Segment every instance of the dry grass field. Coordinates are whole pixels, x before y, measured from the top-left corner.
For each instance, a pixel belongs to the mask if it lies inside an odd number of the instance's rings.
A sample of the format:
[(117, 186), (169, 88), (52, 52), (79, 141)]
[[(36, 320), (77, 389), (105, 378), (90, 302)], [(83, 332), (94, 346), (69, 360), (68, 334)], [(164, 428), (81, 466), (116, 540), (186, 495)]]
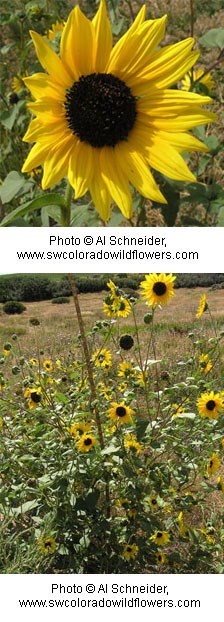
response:
[[(25, 356), (36, 356), (38, 347), (44, 350), (44, 357), (56, 357), (66, 352), (74, 346), (78, 332), (78, 326), (74, 304), (71, 297), (70, 304), (58, 305), (52, 305), (51, 301), (25, 303), (26, 310), (22, 315), (8, 316), (2, 312), (0, 316), (0, 335), (2, 346), (5, 340), (9, 340), (15, 332), (20, 338), (22, 350)], [(193, 329), (199, 337), (205, 334), (208, 338), (214, 334), (208, 313), (204, 314), (198, 321), (195, 316), (202, 293), (206, 293), (211, 313), (221, 330), (224, 325), (224, 309), (223, 290), (217, 290), (209, 291), (205, 288), (186, 289), (182, 288), (177, 290), (171, 304), (156, 312), (155, 325), (157, 333), (157, 350), (161, 356), (173, 359), (181, 353), (186, 354), (189, 350), (189, 334)], [(90, 330), (97, 320), (107, 319), (103, 311), (102, 304), (106, 292), (92, 293), (80, 294), (79, 299), (86, 330)], [(142, 319), (149, 308), (144, 302), (140, 301), (137, 307), (137, 315), (140, 333), (146, 329)], [(122, 332), (126, 331), (131, 332), (135, 329), (131, 315), (127, 318), (122, 318)], [(40, 326), (34, 329), (29, 320), (34, 317), (40, 320)]]

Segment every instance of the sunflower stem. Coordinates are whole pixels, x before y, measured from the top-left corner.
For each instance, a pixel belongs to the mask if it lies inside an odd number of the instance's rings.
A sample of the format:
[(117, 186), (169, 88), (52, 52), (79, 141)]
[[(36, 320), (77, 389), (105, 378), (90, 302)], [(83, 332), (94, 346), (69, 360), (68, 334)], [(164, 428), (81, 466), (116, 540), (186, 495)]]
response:
[[(104, 448), (104, 441), (102, 428), (100, 416), (97, 403), (97, 397), (92, 367), (89, 351), (87, 340), (86, 338), (83, 320), (76, 287), (75, 282), (74, 275), (69, 273), (69, 280), (76, 311), (79, 327), (85, 360), (86, 364), (89, 383), (90, 387), (91, 397), (92, 404), (94, 405), (93, 412), (97, 426), (100, 446), (102, 451)], [(106, 505), (107, 517), (110, 518), (110, 506), (109, 483), (108, 475), (109, 474), (105, 473), (105, 483), (106, 487), (105, 491), (106, 497)]]
[(61, 207), (61, 226), (63, 226), (67, 227), (71, 226), (71, 203), (73, 191), (73, 189), (69, 183), (70, 182), (68, 182), (66, 190), (65, 199), (65, 205)]

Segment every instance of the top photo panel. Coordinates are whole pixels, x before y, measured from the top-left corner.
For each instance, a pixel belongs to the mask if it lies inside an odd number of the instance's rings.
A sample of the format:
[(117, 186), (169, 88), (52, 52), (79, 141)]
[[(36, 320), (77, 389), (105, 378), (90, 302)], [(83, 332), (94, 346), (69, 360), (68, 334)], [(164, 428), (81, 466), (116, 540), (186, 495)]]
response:
[(36, 227), (45, 226), (99, 227), (103, 226), (160, 227), (224, 227), (223, 140), (221, 113), (223, 97), (224, 21), (223, 0), (202, 3), (201, 0), (181, 0), (139, 1), (123, 0), (38, 1), (3, 0), (1, 4), (3, 22), (1, 49), (3, 76), (1, 94), (1, 143), (0, 226)]

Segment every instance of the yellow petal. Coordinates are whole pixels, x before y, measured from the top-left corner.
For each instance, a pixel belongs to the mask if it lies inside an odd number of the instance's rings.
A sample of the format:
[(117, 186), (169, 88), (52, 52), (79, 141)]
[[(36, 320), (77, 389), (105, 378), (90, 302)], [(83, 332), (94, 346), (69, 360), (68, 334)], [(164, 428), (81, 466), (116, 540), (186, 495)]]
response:
[(98, 211), (100, 216), (105, 222), (110, 218), (111, 198), (110, 194), (107, 188), (105, 183), (102, 178), (100, 169), (99, 158), (99, 154), (100, 154), (99, 150), (95, 150), (94, 159), (94, 174), (91, 181), (89, 188), (93, 201)]
[(196, 61), (200, 53), (199, 51), (191, 51), (194, 41), (191, 37), (186, 40), (167, 46), (152, 54), (148, 68), (141, 72), (136, 76), (130, 77), (129, 82), (129, 86), (132, 85), (134, 87), (133, 94), (140, 95), (145, 93), (146, 85), (143, 83), (147, 81), (147, 87), (149, 88), (152, 81), (155, 88), (165, 88), (177, 82), (192, 66)]
[(185, 181), (195, 181), (195, 176), (191, 172), (183, 159), (175, 149), (168, 143), (157, 136), (152, 136), (151, 139), (150, 145), (148, 149), (148, 160), (150, 164), (153, 168), (157, 170), (171, 179)]
[(73, 145), (67, 140), (60, 144), (56, 150), (51, 151), (45, 160), (44, 165), (44, 174), (42, 180), (42, 187), (44, 190), (53, 186), (59, 182), (63, 178), (67, 175), (69, 159), (72, 148), (73, 150)]
[(88, 191), (89, 185), (94, 174), (94, 161), (93, 150), (91, 146), (83, 142), (76, 140), (75, 148), (74, 148), (69, 161), (68, 178), (71, 185), (75, 190), (75, 196), (77, 200)]
[(123, 141), (116, 148), (118, 164), (130, 181), (144, 197), (163, 203), (167, 202), (160, 191), (143, 157), (135, 150), (130, 151), (130, 140), (128, 145)]
[(161, 118), (152, 118), (142, 113), (138, 113), (138, 121), (144, 125), (148, 127), (149, 132), (155, 129), (159, 132), (159, 130), (171, 132), (185, 131), (194, 127), (198, 125), (203, 125), (209, 122), (216, 120), (217, 116), (213, 113), (199, 108), (192, 107), (191, 114), (188, 112), (185, 114), (180, 114), (174, 117)]
[(34, 44), (37, 56), (43, 68), (53, 77), (55, 82), (60, 84), (66, 87), (66, 88), (72, 85), (71, 77), (60, 59), (51, 47), (44, 37), (33, 31), (29, 31), (31, 36)]
[(60, 48), (61, 57), (67, 69), (72, 73), (73, 81), (78, 80), (80, 76), (90, 74), (93, 70), (93, 55), (94, 33), (92, 22), (86, 18), (86, 17), (77, 5), (70, 14), (62, 33)]
[(104, 0), (101, 0), (98, 10), (92, 21), (93, 26), (95, 34), (95, 43), (94, 66), (94, 72), (104, 72), (109, 59), (110, 54), (112, 49), (112, 33), (110, 23), (107, 14), (105, 2)]
[(40, 120), (37, 118), (31, 121), (28, 129), (23, 139), (24, 142), (37, 142), (49, 144), (49, 146), (53, 143), (60, 143), (61, 137), (71, 136), (71, 130), (68, 128), (65, 120), (59, 121), (61, 120), (55, 119), (52, 123), (48, 123), (47, 126), (43, 126)]
[(140, 25), (144, 22), (146, 13), (146, 7), (144, 4), (133, 23), (129, 29), (120, 39), (116, 44), (112, 50), (109, 61), (106, 71), (108, 73), (112, 71), (112, 67), (114, 67), (121, 53), (123, 54), (129, 39), (138, 29)]
[(118, 160), (116, 156), (116, 147), (113, 149), (109, 147), (105, 147), (101, 150), (100, 157), (100, 165), (102, 173), (102, 177), (112, 198), (119, 207), (124, 216), (129, 219), (132, 214), (132, 198), (129, 185), (127, 179), (127, 177), (120, 168)]
[(22, 173), (26, 173), (31, 171), (38, 166), (43, 164), (44, 161), (49, 152), (49, 146), (43, 145), (36, 143), (32, 148), (29, 153), (23, 165), (22, 169)]
[(34, 99), (48, 99), (49, 97), (58, 101), (64, 101), (65, 95), (65, 88), (54, 81), (54, 83), (47, 74), (41, 73), (37, 73), (33, 75), (23, 79), (24, 84), (30, 91)]
[(170, 133), (161, 131), (160, 134), (161, 139), (166, 141), (171, 144), (176, 149), (180, 152), (196, 151), (197, 152), (209, 152), (209, 148), (203, 143), (199, 140), (190, 134), (182, 132), (176, 133), (174, 132)]
[(119, 77), (124, 76), (127, 84), (128, 84), (128, 74), (130, 74), (133, 79), (133, 75), (144, 70), (145, 66), (149, 66), (152, 53), (160, 42), (164, 35), (165, 31), (166, 16), (159, 19), (151, 21), (147, 21), (139, 27), (137, 31), (132, 36), (128, 38), (116, 59), (110, 65), (110, 71), (113, 73), (119, 74)]
[(192, 107), (199, 105), (203, 105), (211, 102), (213, 100), (209, 97), (183, 91), (175, 90), (165, 90), (156, 91), (156, 93), (152, 93), (148, 96), (144, 96), (144, 98), (140, 98), (137, 105), (139, 112), (143, 112), (149, 116), (157, 118), (159, 117), (178, 116), (184, 112), (191, 116)]

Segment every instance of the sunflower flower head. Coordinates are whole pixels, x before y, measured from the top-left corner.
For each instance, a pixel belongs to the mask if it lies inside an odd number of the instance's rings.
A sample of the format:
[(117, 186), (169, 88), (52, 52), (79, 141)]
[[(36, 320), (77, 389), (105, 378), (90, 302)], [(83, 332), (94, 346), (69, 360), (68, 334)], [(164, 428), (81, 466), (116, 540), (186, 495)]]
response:
[(167, 544), (170, 540), (170, 536), (168, 532), (166, 531), (161, 531), (159, 530), (155, 532), (149, 539), (153, 541), (155, 544), (160, 545), (162, 546)]
[(203, 354), (199, 356), (200, 370), (200, 371), (204, 373), (208, 373), (212, 368), (213, 367), (212, 363), (209, 358), (208, 354)]
[(100, 348), (102, 349), (98, 349), (93, 353), (93, 357), (94, 365), (98, 367), (102, 367), (106, 369), (108, 369), (110, 368), (112, 364), (111, 357), (111, 352), (108, 350), (104, 348)]
[(45, 360), (43, 364), (44, 369), (48, 372), (51, 372), (53, 369), (53, 365), (51, 361), (49, 360)]
[(118, 375), (120, 377), (129, 378), (134, 376), (135, 375), (135, 371), (132, 365), (132, 363), (125, 361), (123, 361), (123, 362), (119, 364), (119, 368)]
[(56, 542), (54, 538), (52, 537), (41, 537), (38, 542), (41, 552), (45, 555), (53, 554), (55, 552), (56, 546)]
[(145, 280), (140, 283), (140, 288), (143, 290), (141, 294), (143, 299), (146, 300), (149, 306), (156, 305), (166, 305), (169, 300), (174, 296), (174, 282), (176, 277), (171, 274), (167, 275), (163, 273), (159, 274), (154, 273), (145, 276)]
[(131, 434), (126, 434), (124, 438), (124, 446), (127, 450), (132, 452), (137, 455), (138, 455), (143, 452), (143, 446), (138, 442), (136, 437), (135, 435), (130, 433)]
[(123, 555), (127, 561), (129, 561), (134, 560), (138, 553), (139, 549), (139, 548), (137, 545), (133, 544), (127, 544), (124, 546)]
[(25, 391), (24, 396), (26, 398), (28, 398), (28, 405), (30, 410), (34, 409), (40, 405), (42, 398), (41, 391), (42, 391), (40, 386), (38, 387), (32, 387), (34, 388), (27, 387)]
[(57, 34), (62, 32), (64, 28), (65, 24), (65, 22), (63, 21), (56, 20), (56, 22), (51, 25), (51, 30), (50, 28), (47, 32), (47, 37), (50, 41), (54, 41), (55, 37)]
[(207, 295), (203, 294), (202, 295), (199, 302), (199, 306), (195, 317), (198, 319), (201, 317), (204, 312), (208, 309), (208, 305), (207, 301), (206, 296)]
[(224, 401), (220, 393), (215, 394), (212, 390), (208, 393), (204, 393), (198, 398), (197, 403), (199, 414), (203, 417), (207, 417), (210, 419), (218, 419), (219, 414), (222, 410), (224, 405)]
[(217, 453), (213, 453), (213, 454), (207, 463), (207, 467), (206, 472), (208, 476), (209, 477), (210, 477), (218, 471), (221, 465), (221, 461)]
[(134, 412), (130, 407), (125, 405), (124, 401), (120, 402), (121, 403), (113, 402), (111, 403), (111, 407), (107, 412), (111, 421), (117, 425), (121, 425), (132, 422), (132, 416)]
[(112, 200), (117, 204), (125, 218), (129, 219), (132, 214), (132, 199), (131, 186), (136, 188), (142, 196), (161, 203), (167, 203), (152, 174), (151, 168), (175, 180), (194, 181), (194, 177), (181, 155), (184, 151), (208, 151), (207, 147), (187, 131), (193, 127), (214, 120), (216, 115), (201, 107), (211, 101), (209, 97), (170, 88), (190, 70), (199, 56), (199, 51), (193, 50), (194, 40), (190, 38), (167, 47), (158, 47), (165, 33), (166, 16), (153, 20), (146, 20), (146, 5), (142, 7), (130, 28), (113, 47), (111, 26), (107, 14), (105, 0), (101, 0), (94, 19), (89, 21), (77, 4), (71, 12), (63, 29), (60, 41), (60, 55), (56, 53), (44, 36), (32, 31), (31, 35), (39, 61), (44, 71), (23, 79), (33, 99), (28, 106), (34, 116), (24, 137), (25, 142), (34, 143), (22, 169), (25, 174), (39, 165), (43, 166), (42, 188), (48, 189), (67, 177), (77, 200), (89, 191), (101, 218), (105, 221), (109, 219)]
[(83, 433), (80, 438), (77, 442), (76, 445), (79, 452), (88, 452), (94, 447), (96, 443), (96, 439), (93, 435), (88, 433)]

